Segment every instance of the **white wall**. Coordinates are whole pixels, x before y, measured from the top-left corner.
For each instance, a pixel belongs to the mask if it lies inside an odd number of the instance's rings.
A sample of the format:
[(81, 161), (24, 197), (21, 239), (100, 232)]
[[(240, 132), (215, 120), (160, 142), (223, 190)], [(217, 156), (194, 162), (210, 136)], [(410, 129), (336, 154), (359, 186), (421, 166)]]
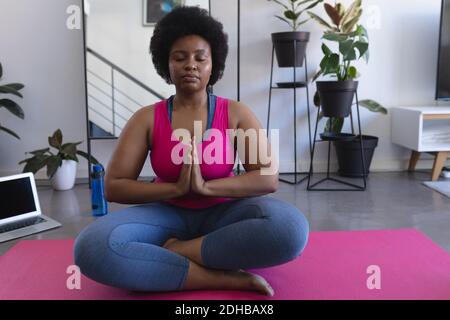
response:
[[(357, 63), (361, 74), (359, 95), (361, 99), (370, 98), (377, 100), (387, 108), (406, 105), (435, 105), (434, 97), (436, 73), (440, 5), (442, 0), (365, 0), (362, 21), (369, 29), (371, 57), (368, 65)], [(281, 13), (276, 3), (258, 0), (250, 0), (241, 2), (241, 100), (252, 108), (264, 127), (267, 120), (270, 75), (271, 43), (270, 36), (271, 32), (288, 31), (287, 25), (272, 16)], [(372, 171), (406, 169), (409, 151), (391, 144), (390, 136), (390, 116), (374, 114), (362, 109), (362, 119), (363, 133), (379, 136), (380, 140), (372, 164)], [(293, 92), (289, 91), (273, 91), (272, 99), (271, 127), (279, 128), (283, 143), (280, 148), (281, 170), (293, 170)], [(306, 108), (304, 91), (299, 90), (297, 108), (298, 152), (302, 163), (300, 169), (305, 171), (309, 165)], [(322, 30), (312, 21), (304, 25), (303, 31), (311, 31), (311, 38), (308, 48), (308, 69), (312, 75), (321, 61), (322, 55), (320, 51)], [(223, 21), (233, 38), (230, 43), (232, 47), (230, 51), (235, 51), (236, 6), (230, 5), (228, 1), (213, 1), (212, 6), (213, 15)], [(228, 61), (225, 79), (215, 87), (217, 93), (237, 94), (233, 86), (235, 81), (235, 68), (228, 68), (237, 62), (233, 56)], [(288, 81), (292, 79), (292, 70), (275, 69), (274, 82), (278, 80)], [(319, 149), (317, 161), (318, 167), (326, 161), (326, 149)], [(420, 161), (417, 168), (431, 168), (430, 160)], [(322, 7), (316, 7), (314, 11), (324, 16)], [(315, 89), (313, 84), (310, 88), (311, 100)], [(299, 69), (299, 79), (304, 73), (303, 69)], [(352, 1), (343, 1), (346, 5)]]
[[(142, 0), (90, 0), (90, 12), (87, 21), (87, 42), (88, 46), (144, 83), (148, 85), (164, 96), (168, 96), (174, 92), (173, 88), (165, 83), (159, 76), (153, 66), (149, 50), (150, 39), (153, 33), (153, 27), (144, 27), (142, 24)], [(97, 60), (93, 57), (92, 61), (93, 65)]]
[[(0, 175), (22, 171), (16, 163), (25, 157), (24, 152), (47, 146), (47, 136), (59, 127), (64, 131), (66, 141), (86, 140), (82, 33), (78, 30), (68, 30), (65, 26), (67, 17), (66, 8), (71, 4), (80, 4), (82, 0), (39, 0), (39, 4), (32, 0), (0, 0), (0, 20), (5, 28), (0, 28), (0, 52), (5, 74), (4, 81), (22, 82), (27, 86), (23, 92), (25, 97), (21, 102), (27, 118), (23, 121), (2, 110), (0, 114), (2, 124), (15, 130), (23, 139), (18, 141), (3, 134), (0, 135)], [(360, 98), (374, 98), (388, 108), (404, 105), (433, 104), (436, 69), (440, 0), (365, 0), (365, 11), (380, 10), (380, 28), (370, 28), (371, 60), (368, 66), (360, 64)], [(265, 127), (267, 112), (271, 46), (270, 33), (287, 30), (286, 26), (272, 16), (280, 12), (277, 5), (263, 0), (241, 0), (241, 100), (250, 106)], [(364, 133), (379, 135), (380, 141), (372, 166), (372, 171), (404, 169), (409, 155), (407, 151), (390, 143), (390, 117), (372, 113), (362, 110), (362, 122)], [(224, 78), (215, 86), (215, 93), (235, 99), (236, 95), (236, 1), (212, 0), (212, 14), (222, 21), (230, 37), (230, 53)], [(292, 92), (274, 92), (271, 127), (278, 127), (283, 137), (281, 149), (282, 170), (292, 170), (293, 161), (292, 102)], [(298, 156), (304, 160), (300, 169), (305, 169), (307, 164), (307, 133), (304, 95), (298, 94)], [(308, 65), (311, 75), (321, 59), (320, 44), (321, 30), (311, 21), (303, 29), (312, 32), (308, 50)], [(94, 141), (93, 152), (102, 162), (108, 162), (116, 141)], [(289, 80), (290, 72), (284, 70), (276, 74), (275, 80)], [(84, 159), (78, 168), (78, 177), (86, 176), (87, 170)], [(148, 176), (152, 171), (148, 162), (142, 173)], [(418, 167), (431, 168), (429, 160), (419, 163)], [(148, 52), (148, 35), (142, 46), (144, 53)], [(320, 152), (318, 161), (325, 161), (325, 152)], [(371, 23), (366, 13), (362, 22)], [(86, 149), (85, 144), (80, 147)]]
[[(0, 108), (0, 120), (3, 126), (13, 129), (21, 138), (21, 141), (0, 132), (0, 176), (22, 172), (23, 165), (19, 166), (18, 162), (25, 158), (25, 152), (48, 147), (47, 137), (60, 127), (63, 132), (65, 143), (86, 140), (83, 52), (82, 30), (69, 30), (66, 26), (66, 21), (69, 16), (66, 11), (71, 4), (81, 5), (81, 0), (0, 0), (0, 59), (5, 73), (1, 83), (20, 82), (26, 85), (22, 91), (24, 99), (13, 99), (19, 103), (25, 112), (25, 121)], [(79, 170), (84, 170), (88, 163), (82, 160)], [(38, 177), (45, 177), (45, 170), (39, 173)], [(79, 148), (86, 150), (85, 142)]]
[[(143, 26), (143, 0), (89, 0), (90, 8), (87, 20), (87, 46), (114, 64), (164, 97), (168, 97), (176, 92), (174, 87), (167, 84), (157, 73), (153, 65), (149, 50), (150, 40), (154, 30), (153, 26)], [(107, 131), (112, 125), (112, 99), (94, 87), (100, 87), (103, 91), (110, 93), (111, 89), (104, 81), (100, 80), (98, 76), (111, 84), (111, 68), (89, 53), (87, 57), (88, 71), (88, 90), (90, 97), (88, 101), (90, 108), (102, 112), (103, 118), (95, 112), (90, 112), (89, 117), (97, 124)], [(115, 104), (115, 110), (119, 113), (117, 133), (118, 136), (125, 125), (123, 118), (128, 119), (133, 114), (129, 110), (136, 111), (144, 105), (149, 105), (161, 100), (156, 96), (151, 94), (117, 72), (114, 76), (114, 86), (120, 91), (115, 91), (115, 99), (121, 103)], [(204, 8), (208, 8), (208, 0), (187, 0), (185, 5), (198, 5)], [(105, 114), (109, 122), (104, 119)], [(98, 103), (99, 99), (104, 105)], [(109, 112), (105, 105), (109, 106)]]
[[(142, 22), (143, 0), (89, 0), (89, 12), (87, 20), (87, 45), (94, 50), (139, 80), (148, 85), (153, 89), (164, 96), (169, 96), (175, 92), (173, 86), (169, 86), (159, 76), (154, 68), (149, 51), (150, 40), (153, 33), (154, 27), (150, 26), (143, 26)], [(205, 8), (208, 8), (208, 0), (185, 0), (186, 5), (198, 5)]]

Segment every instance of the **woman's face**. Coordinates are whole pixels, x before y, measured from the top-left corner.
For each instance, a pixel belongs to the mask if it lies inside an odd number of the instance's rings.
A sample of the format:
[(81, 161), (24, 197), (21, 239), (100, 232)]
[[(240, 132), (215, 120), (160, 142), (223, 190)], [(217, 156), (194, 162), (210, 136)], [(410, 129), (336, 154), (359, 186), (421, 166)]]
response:
[(169, 70), (171, 79), (177, 89), (192, 92), (205, 90), (208, 84), (212, 70), (212, 64), (211, 49), (209, 43), (203, 38), (197, 35), (189, 35), (177, 39), (172, 46), (169, 57)]

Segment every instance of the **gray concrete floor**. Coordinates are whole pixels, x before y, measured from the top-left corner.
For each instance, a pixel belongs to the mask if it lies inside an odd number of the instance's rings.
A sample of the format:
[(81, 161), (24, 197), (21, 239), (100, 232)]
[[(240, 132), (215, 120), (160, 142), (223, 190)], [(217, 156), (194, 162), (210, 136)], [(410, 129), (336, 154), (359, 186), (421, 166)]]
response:
[[(399, 172), (395, 173), (371, 173), (368, 182), (367, 190), (362, 192), (306, 192), (306, 181), (297, 185), (292, 185), (280, 182), (279, 190), (271, 196), (284, 200), (297, 206), (306, 216), (310, 223), (311, 231), (396, 229), (403, 228), (415, 228), (421, 231), (443, 248), (450, 253), (450, 199), (443, 195), (424, 186), (420, 182), (430, 180), (430, 172), (418, 172), (412, 173)], [(61, 239), (74, 238), (86, 226), (96, 218), (91, 216), (90, 204), (90, 191), (87, 184), (78, 184), (70, 191), (54, 191), (48, 186), (39, 186), (38, 191), (43, 213), (62, 223), (62, 227), (8, 242), (0, 244), (0, 256), (19, 241), (25, 239)], [(126, 206), (112, 203), (109, 206), (110, 212)], [(354, 183), (358, 183), (362, 180), (357, 179)]]

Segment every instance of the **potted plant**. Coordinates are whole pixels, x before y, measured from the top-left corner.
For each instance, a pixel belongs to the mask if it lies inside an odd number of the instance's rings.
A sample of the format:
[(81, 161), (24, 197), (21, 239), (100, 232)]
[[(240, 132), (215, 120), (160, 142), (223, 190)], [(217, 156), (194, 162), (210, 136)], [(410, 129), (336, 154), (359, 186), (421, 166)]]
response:
[[(275, 17), (288, 24), (293, 31), (287, 32), (279, 32), (271, 34), (279, 67), (302, 67), (307, 45), (310, 36), (310, 32), (305, 32), (297, 31), (299, 27), (308, 21), (308, 19), (301, 20), (301, 15), (308, 10), (313, 8), (324, 0), (286, 0), (287, 4), (280, 0), (268, 0), (276, 3), (283, 8), (283, 16), (277, 15)], [(295, 61), (294, 60), (294, 44), (297, 43)]]
[(34, 155), (19, 162), (19, 164), (26, 163), (23, 172), (29, 172), (36, 173), (42, 168), (46, 166), (47, 172), (47, 176), (50, 180), (53, 188), (56, 190), (68, 190), (74, 187), (76, 175), (76, 170), (78, 161), (77, 154), (87, 159), (90, 157), (92, 164), (100, 164), (95, 158), (80, 150), (77, 150), (77, 145), (81, 144), (82, 141), (74, 143), (63, 143), (63, 136), (61, 130), (57, 129), (52, 136), (48, 138), (49, 145), (57, 150), (56, 154), (49, 150), (51, 148), (46, 148), (33, 151), (27, 153)]
[[(5, 98), (0, 100), (0, 108), (4, 107), (14, 115), (24, 120), (24, 113), (21, 107), (17, 103), (10, 99)], [(20, 83), (8, 83), (10, 84), (0, 85), (0, 94), (11, 94), (23, 98), (22, 93), (21, 95), (20, 90), (24, 88), (24, 85)], [(15, 132), (5, 127), (0, 124), (0, 131), (3, 131), (13, 136), (18, 139), (21, 139)], [(0, 79), (2, 78), (3, 72), (2, 66), (0, 62)]]
[[(322, 76), (332, 76), (335, 81), (317, 81), (317, 91), (314, 97), (314, 104), (323, 108), (319, 118), (328, 117), (324, 134), (321, 135), (323, 139), (333, 140), (337, 154), (340, 174), (344, 176), (360, 176), (368, 174), (374, 150), (379, 142), (377, 137), (362, 135), (364, 149), (366, 173), (363, 173), (361, 157), (361, 148), (360, 137), (352, 134), (341, 134), (345, 118), (350, 115), (354, 97), (359, 82), (354, 80), (360, 76), (353, 63), (363, 58), (367, 64), (369, 57), (369, 44), (367, 30), (358, 23), (362, 13), (362, 0), (355, 0), (347, 10), (341, 2), (334, 5), (325, 3), (324, 8), (332, 23), (328, 22), (312, 12), (308, 12), (311, 18), (320, 23), (326, 29), (322, 38), (335, 44), (338, 49), (336, 53), (323, 42), (322, 46), (323, 58), (320, 64), (320, 71), (314, 76), (313, 81)], [(373, 112), (387, 114), (387, 110), (377, 102), (372, 100), (360, 100), (359, 105)]]

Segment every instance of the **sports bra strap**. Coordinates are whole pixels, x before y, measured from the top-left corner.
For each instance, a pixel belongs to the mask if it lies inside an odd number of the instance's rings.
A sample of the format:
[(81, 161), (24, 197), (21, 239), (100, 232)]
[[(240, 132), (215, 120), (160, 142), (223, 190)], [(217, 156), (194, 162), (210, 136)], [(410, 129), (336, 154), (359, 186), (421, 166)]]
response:
[[(208, 110), (207, 123), (207, 127), (205, 131), (211, 128), (214, 117), (214, 115), (216, 107), (217, 98), (216, 96), (212, 94), (208, 94)], [(172, 120), (173, 104), (174, 95), (173, 95), (169, 97), (167, 105), (167, 110), (169, 117), (170, 124), (172, 124)]]

